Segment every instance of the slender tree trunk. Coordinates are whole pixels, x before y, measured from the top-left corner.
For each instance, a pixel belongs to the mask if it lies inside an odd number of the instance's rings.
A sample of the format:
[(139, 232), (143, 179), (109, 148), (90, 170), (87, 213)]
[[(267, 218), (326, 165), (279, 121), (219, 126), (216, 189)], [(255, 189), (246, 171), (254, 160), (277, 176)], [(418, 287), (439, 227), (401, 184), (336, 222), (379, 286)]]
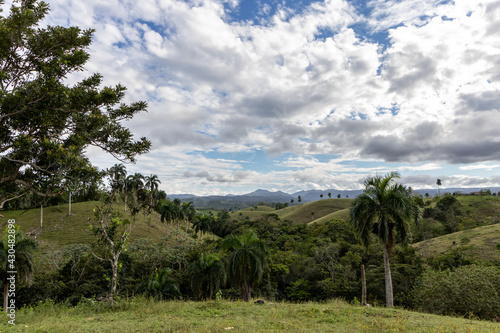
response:
[(114, 296), (115, 296), (117, 287), (118, 273), (118, 267), (119, 263), (118, 260), (118, 256), (113, 255), (113, 260), (111, 260), (112, 270), (112, 274), (111, 287), (110, 296), (112, 300)]
[(41, 205), (40, 218), (40, 228), (42, 228), (43, 224), (43, 205)]
[(385, 272), (385, 277), (386, 299), (386, 307), (390, 308), (394, 306), (393, 303), (393, 290), (391, 273), (389, 259), (389, 252), (387, 248), (387, 245), (384, 244), (383, 249), (384, 264)]
[(167, 238), (168, 234), (168, 220), (164, 221), (166, 222), (166, 227), (165, 238)]
[(179, 228), (180, 222), (178, 218), (177, 220), (177, 228), (176, 241), (178, 239), (179, 233)]
[(69, 192), (69, 215), (71, 215), (71, 192)]
[(361, 305), (365, 306), (367, 304), (366, 297), (367, 299), (366, 290), (366, 283), (365, 268), (364, 264), (361, 264), (361, 274), (362, 290)]
[(7, 313), (8, 311), (8, 294), (9, 282), (6, 278), (4, 281), (4, 300), (3, 304), (4, 312)]

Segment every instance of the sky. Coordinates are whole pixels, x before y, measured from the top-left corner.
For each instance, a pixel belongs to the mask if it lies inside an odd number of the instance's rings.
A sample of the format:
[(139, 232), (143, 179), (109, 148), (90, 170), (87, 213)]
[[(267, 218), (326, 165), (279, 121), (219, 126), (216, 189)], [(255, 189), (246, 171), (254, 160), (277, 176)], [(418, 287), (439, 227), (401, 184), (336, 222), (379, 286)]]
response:
[[(93, 28), (95, 32), (86, 71), (67, 78), (70, 83), (96, 72), (102, 73), (106, 85), (124, 84), (128, 89), (125, 102), (148, 101), (148, 113), (141, 114), (125, 124), (139, 137), (146, 136), (154, 143), (151, 152), (139, 157), (136, 164), (126, 164), (128, 173), (157, 174), (161, 181), (160, 188), (169, 193), (188, 193), (203, 195), (247, 193), (257, 189), (278, 190), (290, 193), (312, 189), (360, 189), (366, 177), (398, 170), (405, 184), (417, 189), (436, 188), (436, 179), (441, 179), (443, 187), (500, 187), (500, 0), (370, 0), (292, 1), (276, 0), (210, 0), (188, 1), (166, 0), (48, 0), (51, 10), (44, 24)], [(101, 168), (110, 167), (118, 161), (96, 149), (88, 149), (92, 162)]]

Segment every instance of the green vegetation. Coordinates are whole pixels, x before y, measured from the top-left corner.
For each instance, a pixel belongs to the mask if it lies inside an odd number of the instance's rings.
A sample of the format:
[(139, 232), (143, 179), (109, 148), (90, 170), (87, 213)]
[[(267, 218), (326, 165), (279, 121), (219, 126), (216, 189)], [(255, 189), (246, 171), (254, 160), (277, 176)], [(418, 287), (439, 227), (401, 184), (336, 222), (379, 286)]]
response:
[(103, 87), (101, 74), (95, 74), (70, 86), (65, 82), (68, 76), (83, 69), (89, 58), (87, 50), (92, 40), (93, 29), (83, 30), (76, 27), (40, 26), (49, 9), (45, 2), (36, 0), (14, 1), (8, 16), (0, 16), (0, 153), (0, 208), (10, 201), (34, 194), (42, 200), (59, 196), (67, 190), (98, 177), (99, 173), (91, 164), (84, 151), (90, 146), (98, 147), (123, 161), (135, 161), (135, 156), (149, 151), (151, 144), (146, 138), (135, 139), (131, 131), (122, 125), (122, 121), (130, 119), (138, 113), (145, 111), (147, 106), (145, 102), (123, 103), (126, 88), (118, 84), (114, 87)]
[(461, 249), (466, 252), (468, 256), (477, 260), (483, 260), (500, 261), (500, 251), (497, 250), (497, 246), (500, 242), (500, 224), (494, 224), (461, 231), (438, 237), (416, 243), (412, 246), (427, 259), (433, 257)]
[[(233, 329), (244, 331), (374, 331), (456, 332), (499, 330), (495, 324), (475, 321), (470, 319), (498, 320), (500, 309), (500, 241), (499, 230), (500, 200), (485, 189), (477, 197), (448, 194), (431, 199), (417, 198), (409, 187), (396, 183), (397, 173), (366, 179), (364, 193), (354, 199), (329, 199), (303, 204), (300, 197), (268, 206), (264, 203), (233, 213), (224, 210), (197, 212), (192, 202), (168, 199), (156, 175), (128, 174), (122, 163), (103, 171), (93, 167), (84, 152), (90, 146), (97, 146), (122, 161), (134, 161), (136, 156), (149, 151), (151, 144), (145, 137), (135, 141), (133, 134), (121, 124), (147, 108), (144, 102), (123, 104), (125, 87), (101, 87), (102, 77), (96, 74), (69, 87), (64, 82), (68, 75), (82, 69), (89, 56), (87, 52), (93, 31), (59, 27), (37, 27), (49, 10), (46, 3), (35, 0), (15, 1), (9, 16), (0, 16), (0, 209), (6, 209), (5, 218), (16, 220), (4, 231), (5, 240), (0, 243), (0, 277), (4, 284), (4, 308), (13, 298), (8, 292), (11, 285), (7, 277), (13, 261), (18, 272), (15, 301), (19, 309), (17, 326), (4, 326), (6, 331), (46, 332), (51, 331), (216, 331)], [(358, 306), (360, 294), (363, 304), (394, 306), (445, 315), (468, 316), (469, 320), (418, 314), (402, 310)], [(252, 296), (267, 300), (251, 303)], [(411, 238), (421, 242), (410, 248)], [(424, 220), (419, 223), (422, 208)]]
[(119, 301), (115, 304), (96, 302), (92, 300), (82, 300), (75, 308), (49, 302), (45, 302), (33, 308), (28, 308), (18, 311), (17, 325), (12, 327), (5, 325), (0, 326), (0, 330), (7, 332), (65, 332), (69, 331), (82, 332), (220, 332), (224, 331), (251, 332), (398, 332), (486, 332), (498, 332), (498, 324), (470, 319), (439, 316), (395, 309), (355, 306), (339, 300), (317, 303), (310, 302), (299, 304), (267, 302), (261, 305), (247, 302), (216, 301), (208, 302), (178, 301), (158, 302), (151, 299), (139, 298)]

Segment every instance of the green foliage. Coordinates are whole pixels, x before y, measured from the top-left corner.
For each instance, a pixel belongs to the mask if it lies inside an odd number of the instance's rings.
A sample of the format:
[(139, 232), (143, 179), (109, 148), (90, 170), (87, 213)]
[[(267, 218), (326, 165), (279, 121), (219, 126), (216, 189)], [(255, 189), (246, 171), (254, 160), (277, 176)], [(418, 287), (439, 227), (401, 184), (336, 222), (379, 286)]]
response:
[(265, 244), (261, 241), (253, 230), (250, 230), (244, 234), (237, 236), (231, 235), (225, 238), (222, 244), (222, 248), (230, 252), (228, 263), (229, 280), (235, 285), (241, 287), (241, 298), (245, 301), (249, 301), (251, 297), (251, 291), (252, 285), (261, 281), (265, 270), (267, 266), (267, 252)]
[(459, 267), (454, 271), (444, 271), (440, 272), (432, 271), (427, 271), (423, 276), (421, 282), (416, 290), (416, 299), (420, 310), (445, 315), (473, 316), (485, 319), (494, 319), (500, 312), (500, 273), (499, 268), (475, 265)]
[(88, 179), (99, 174), (85, 155), (85, 149), (89, 146), (98, 146), (118, 159), (134, 161), (136, 155), (149, 151), (151, 144), (145, 137), (135, 141), (130, 130), (122, 126), (121, 122), (132, 118), (135, 114), (146, 110), (146, 102), (138, 102), (127, 105), (122, 103), (126, 88), (120, 85), (101, 88), (102, 77), (97, 73), (71, 86), (64, 84), (68, 74), (83, 70), (89, 56), (87, 51), (92, 39), (93, 30), (82, 30), (76, 27), (40, 26), (49, 9), (45, 2), (37, 0), (14, 1), (8, 16), (0, 16), (0, 151), (2, 155), (0, 159), (0, 209), (4, 203), (32, 192), (42, 196), (59, 196), (73, 179)]
[(171, 275), (173, 271), (167, 268), (160, 271), (156, 270), (154, 274), (150, 278), (147, 284), (146, 289), (146, 294), (148, 297), (152, 297), (157, 300), (167, 300), (171, 299), (180, 298), (181, 294), (179, 288), (179, 286), (177, 282)]
[(475, 259), (473, 255), (471, 255), (472, 248), (469, 246), (462, 246), (460, 247), (453, 248), (445, 253), (432, 257), (428, 259), (428, 264), (433, 268), (440, 271), (445, 270), (454, 270), (459, 267), (464, 266), (480, 263)]
[(307, 301), (313, 299), (311, 294), (313, 287), (310, 281), (301, 279), (298, 280), (293, 282), (286, 288), (287, 299), (294, 302), (300, 302)]
[(195, 296), (199, 299), (213, 299), (219, 292), (226, 282), (226, 273), (224, 264), (218, 254), (201, 254), (199, 258), (192, 263), (189, 269), (191, 287)]

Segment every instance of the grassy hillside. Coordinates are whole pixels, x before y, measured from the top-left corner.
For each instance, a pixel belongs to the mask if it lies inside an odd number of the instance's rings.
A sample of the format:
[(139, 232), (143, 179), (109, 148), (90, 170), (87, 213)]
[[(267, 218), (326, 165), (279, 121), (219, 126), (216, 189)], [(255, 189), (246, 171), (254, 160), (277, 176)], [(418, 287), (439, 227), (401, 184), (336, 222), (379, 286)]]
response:
[[(348, 208), (352, 201), (352, 199), (324, 199), (292, 207), (288, 210), (283, 210), (283, 212), (278, 212), (278, 214), (283, 221), (285, 219), (293, 221), (296, 224), (302, 224), (309, 223), (316, 220), (320, 219), (326, 216)], [(314, 211), (314, 215), (310, 214)]]
[(50, 304), (43, 304), (34, 309), (24, 309), (16, 312), (16, 326), (2, 324), (3, 332), (182, 332), (222, 332), (226, 331), (241, 332), (498, 332), (500, 327), (497, 323), (459, 318), (439, 316), (396, 309), (354, 306), (338, 300), (319, 303), (291, 304), (287, 303), (267, 303), (259, 305), (253, 303), (224, 301), (216, 302), (201, 302), (179, 301), (157, 302), (141, 298), (128, 301), (122, 301), (114, 305), (88, 302), (73, 308)]
[[(26, 211), (14, 211), (2, 212), (5, 217), (3, 220), (4, 224), (10, 219), (15, 219), (22, 232), (27, 233), (33, 233), (39, 245), (38, 255), (47, 253), (54, 249), (60, 248), (65, 245), (80, 243), (93, 243), (95, 239), (90, 230), (89, 223), (96, 225), (93, 210), (100, 202), (84, 202), (72, 204), (72, 214), (68, 216), (68, 205), (60, 205), (59, 210), (57, 206), (47, 207), (43, 207), (43, 225), (40, 229), (40, 208)], [(161, 223), (158, 214), (154, 212), (146, 216), (141, 213), (136, 217), (136, 223), (131, 235), (131, 240), (142, 238), (147, 238), (155, 240), (161, 239), (165, 234), (165, 224)], [(171, 224), (168, 231), (175, 229)], [(119, 209), (124, 209), (121, 205)]]
[(472, 247), (466, 252), (470, 255), (478, 259), (491, 260), (500, 260), (500, 251), (498, 251), (497, 246), (500, 242), (500, 224), (494, 224), (458, 232), (434, 238), (420, 242), (413, 245), (417, 252), (426, 258), (435, 256), (457, 248), (463, 246), (468, 246)]
[[(281, 220), (289, 220), (296, 224), (306, 224), (313, 221), (317, 223), (323, 223), (334, 218), (347, 218), (347, 210), (353, 199), (325, 199), (316, 201), (292, 206), (284, 208), (285, 209), (276, 210), (268, 206), (255, 206), (240, 210), (231, 214), (232, 218), (241, 218), (256, 219), (263, 215), (270, 214), (277, 214)], [(314, 215), (310, 214), (314, 211)]]

